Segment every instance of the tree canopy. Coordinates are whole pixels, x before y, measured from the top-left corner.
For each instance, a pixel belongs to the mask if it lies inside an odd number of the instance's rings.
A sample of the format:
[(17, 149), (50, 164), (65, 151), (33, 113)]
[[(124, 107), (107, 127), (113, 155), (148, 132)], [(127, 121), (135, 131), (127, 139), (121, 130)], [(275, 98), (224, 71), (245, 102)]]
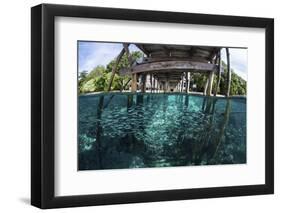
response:
[[(116, 63), (116, 59), (111, 60), (106, 66), (98, 66), (96, 67), (88, 73), (86, 71), (82, 71), (79, 75), (78, 85), (79, 87), (79, 93), (86, 93), (93, 92), (106, 91), (108, 87), (110, 78), (112, 73), (112, 70)], [(126, 54), (124, 54), (119, 63), (117, 67), (117, 71), (115, 75), (111, 86), (111, 90), (122, 90), (126, 83), (130, 80), (131, 76), (120, 76), (119, 73), (120, 69), (127, 68), (129, 68), (129, 63), (128, 58)], [(142, 57), (143, 56), (142, 52), (138, 51), (135, 51), (131, 53), (132, 60), (134, 61)], [(129, 89), (127, 84), (125, 89)]]
[[(246, 88), (247, 82), (242, 78), (235, 73), (235, 70), (232, 69), (230, 95), (246, 95)], [(195, 73), (191, 73), (191, 81), (192, 85), (196, 86), (195, 88), (191, 88), (195, 91), (199, 92), (203, 92), (204, 90), (205, 84), (207, 80), (208, 76), (207, 74)], [(221, 94), (225, 94), (227, 89), (227, 67), (226, 63), (222, 60), (222, 66), (224, 71), (222, 72), (219, 89), (218, 93)], [(212, 92), (214, 93), (217, 87), (217, 80), (218, 80), (217, 76), (214, 77), (213, 86), (213, 90)]]

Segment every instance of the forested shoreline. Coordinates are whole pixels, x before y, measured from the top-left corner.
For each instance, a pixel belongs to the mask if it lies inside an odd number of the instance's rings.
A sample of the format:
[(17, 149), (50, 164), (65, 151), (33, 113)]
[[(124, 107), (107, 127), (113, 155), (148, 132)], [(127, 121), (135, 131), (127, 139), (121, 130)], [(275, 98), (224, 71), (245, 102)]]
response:
[[(108, 91), (109, 84), (110, 78), (112, 74), (112, 69), (116, 63), (116, 59), (112, 59), (106, 66), (100, 65), (96, 67), (89, 71), (83, 71), (79, 73), (78, 80), (78, 90), (79, 94), (82, 94), (96, 92), (104, 92)], [(120, 75), (120, 69), (129, 69), (129, 63), (127, 55), (123, 55), (117, 67), (117, 71), (114, 77), (110, 90), (112, 91), (116, 91), (128, 90), (130, 85), (128, 83), (131, 77), (127, 75)], [(235, 73), (235, 70), (232, 69), (232, 73), (230, 95), (246, 95), (247, 82), (242, 78)], [(189, 90), (196, 92), (203, 92), (204, 90), (205, 83), (208, 77), (206, 74), (198, 73), (191, 73), (190, 78), (191, 83)], [(219, 94), (224, 94), (226, 90), (226, 85), (227, 78), (226, 73), (227, 67), (224, 61), (222, 61), (222, 65), (224, 72), (222, 72), (219, 90)], [(131, 53), (132, 60), (135, 61), (141, 60), (143, 53), (139, 51), (135, 51)], [(213, 91), (217, 86), (217, 79), (215, 76), (213, 83)]]

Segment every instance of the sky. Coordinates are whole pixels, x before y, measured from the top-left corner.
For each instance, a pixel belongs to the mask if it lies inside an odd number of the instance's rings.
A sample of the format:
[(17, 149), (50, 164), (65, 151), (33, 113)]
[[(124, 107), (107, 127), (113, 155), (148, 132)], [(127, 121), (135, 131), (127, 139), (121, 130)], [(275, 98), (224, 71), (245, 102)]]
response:
[[(78, 55), (79, 59), (78, 64), (78, 72), (86, 71), (90, 71), (94, 68), (99, 65), (103, 65), (105, 66), (113, 59), (119, 54), (123, 47), (121, 43), (113, 43), (91, 42), (84, 42), (79, 41), (78, 46)], [(230, 56), (230, 61), (231, 67), (234, 71), (234, 72), (245, 80), (247, 80), (247, 49), (235, 48), (229, 48)], [(135, 51), (139, 50), (135, 45), (131, 44), (129, 47), (130, 51)], [(226, 53), (224, 48), (222, 51), (222, 60), (226, 61)]]
[[(86, 71), (90, 71), (94, 68), (99, 65), (103, 65), (105, 66), (112, 60), (118, 56), (123, 47), (123, 45), (119, 43), (112, 43), (92, 42), (79, 42), (78, 45), (78, 58), (79, 56), (78, 66), (79, 72)], [(129, 44), (129, 50), (131, 51), (135, 51), (139, 50), (136, 46), (131, 44), (130, 46)]]
[[(241, 77), (245, 80), (247, 80), (247, 71), (248, 69), (247, 64), (248, 66), (247, 59), (247, 49), (237, 48), (229, 48), (230, 57), (230, 61), (231, 69), (233, 69), (235, 73)], [(226, 62), (226, 52), (224, 48), (221, 53), (222, 57), (222, 60)]]

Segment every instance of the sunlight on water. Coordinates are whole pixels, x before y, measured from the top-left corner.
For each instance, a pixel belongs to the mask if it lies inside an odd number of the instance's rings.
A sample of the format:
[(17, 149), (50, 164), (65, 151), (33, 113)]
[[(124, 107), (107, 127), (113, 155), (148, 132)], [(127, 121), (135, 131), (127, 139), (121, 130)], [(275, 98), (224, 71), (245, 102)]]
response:
[(135, 168), (176, 166), (201, 165), (236, 164), (246, 163), (246, 98), (222, 98), (208, 97), (180, 94), (140, 94), (118, 93), (110, 93), (106, 94), (79, 96), (79, 170)]

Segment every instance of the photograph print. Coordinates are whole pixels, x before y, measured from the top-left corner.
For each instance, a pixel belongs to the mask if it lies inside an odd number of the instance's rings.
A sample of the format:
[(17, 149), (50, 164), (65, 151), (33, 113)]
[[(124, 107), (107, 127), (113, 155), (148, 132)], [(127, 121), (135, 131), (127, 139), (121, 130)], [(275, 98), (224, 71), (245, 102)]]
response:
[(85, 41), (77, 41), (77, 59), (78, 121), (78, 171), (91, 170), (101, 170), (143, 168), (160, 168), (184, 166), (204, 166), (246, 164), (247, 160), (246, 132), (247, 124), (246, 117), (247, 95), (247, 47), (227, 47), (163, 44), (107, 42)]

